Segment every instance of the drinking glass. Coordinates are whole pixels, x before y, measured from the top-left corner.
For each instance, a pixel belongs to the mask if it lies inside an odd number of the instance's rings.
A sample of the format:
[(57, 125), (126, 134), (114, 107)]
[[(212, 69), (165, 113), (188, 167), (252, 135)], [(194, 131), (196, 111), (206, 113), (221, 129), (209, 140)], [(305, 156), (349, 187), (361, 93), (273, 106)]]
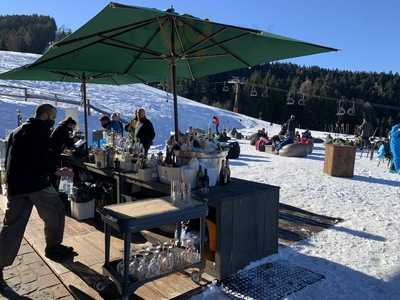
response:
[(129, 273), (135, 277), (137, 277), (137, 269), (140, 261), (139, 260), (140, 258), (138, 254), (134, 253), (131, 259), (131, 261), (129, 265)]
[(183, 199), (185, 203), (190, 202), (191, 198), (191, 187), (190, 183), (184, 183), (183, 186)]
[(148, 268), (147, 276), (145, 277), (150, 278), (156, 276), (158, 276), (160, 273), (159, 254), (159, 250), (155, 250), (153, 254), (153, 256), (149, 263)]
[(147, 252), (144, 252), (142, 257), (139, 262), (139, 264), (137, 268), (136, 275), (139, 281), (141, 281), (147, 278), (147, 263), (149, 255), (149, 252), (145, 251)]
[(122, 259), (117, 265), (117, 272), (122, 276), (123, 276), (124, 268), (124, 263)]
[(168, 245), (168, 250), (166, 258), (166, 263), (165, 267), (169, 272), (173, 271), (175, 263), (175, 256), (173, 251), (173, 247), (171, 244), (169, 247)]
[(180, 188), (179, 181), (175, 179), (171, 179), (171, 200), (174, 204), (180, 201)]
[(200, 254), (195, 246), (194, 240), (190, 239), (189, 241), (188, 239), (188, 263), (190, 263), (190, 264), (198, 262), (200, 259)]

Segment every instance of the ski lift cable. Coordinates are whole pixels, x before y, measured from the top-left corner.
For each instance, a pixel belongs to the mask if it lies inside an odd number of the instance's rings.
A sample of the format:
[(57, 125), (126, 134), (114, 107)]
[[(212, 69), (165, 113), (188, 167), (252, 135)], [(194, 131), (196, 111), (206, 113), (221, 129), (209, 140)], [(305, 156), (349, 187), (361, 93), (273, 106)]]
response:
[[(252, 85), (256, 88), (267, 88), (271, 91), (281, 92), (284, 93), (288, 93), (289, 91), (288, 89), (284, 89), (271, 86), (267, 85), (257, 84)], [(343, 98), (338, 98), (332, 97), (313, 94), (306, 96), (309, 98), (317, 98), (319, 99), (333, 101), (338, 102), (338, 101)], [(400, 108), (395, 106), (372, 103), (371, 104), (372, 106), (381, 108), (397, 110), (400, 110)], [(222, 82), (217, 82), (209, 83), (210, 86), (214, 84), (215, 85), (221, 84), (223, 85), (225, 81), (220, 81)], [(358, 102), (366, 102), (366, 100), (359, 98), (355, 101)], [(349, 103), (352, 101), (350, 100), (344, 100), (344, 103)], [(242, 82), (240, 82), (240, 84), (245, 84)]]

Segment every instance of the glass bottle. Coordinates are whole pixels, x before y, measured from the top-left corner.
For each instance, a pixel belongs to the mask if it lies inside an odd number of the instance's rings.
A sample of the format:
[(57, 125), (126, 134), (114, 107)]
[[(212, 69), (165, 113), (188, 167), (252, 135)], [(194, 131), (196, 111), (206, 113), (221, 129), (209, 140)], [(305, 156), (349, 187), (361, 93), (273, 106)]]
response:
[(209, 191), (209, 180), (208, 171), (209, 170), (205, 169), (203, 178), (202, 183), (203, 189), (203, 193), (208, 193)]
[(202, 188), (203, 178), (203, 173), (201, 165), (199, 165), (199, 168), (196, 176), (196, 180), (197, 188), (200, 189)]
[(231, 182), (231, 170), (230, 172), (229, 162), (227, 158), (226, 160), (225, 170), (226, 174), (226, 182), (229, 183)]
[(225, 185), (227, 183), (226, 168), (225, 164), (225, 160), (222, 160), (221, 168), (219, 176), (219, 181), (220, 185)]

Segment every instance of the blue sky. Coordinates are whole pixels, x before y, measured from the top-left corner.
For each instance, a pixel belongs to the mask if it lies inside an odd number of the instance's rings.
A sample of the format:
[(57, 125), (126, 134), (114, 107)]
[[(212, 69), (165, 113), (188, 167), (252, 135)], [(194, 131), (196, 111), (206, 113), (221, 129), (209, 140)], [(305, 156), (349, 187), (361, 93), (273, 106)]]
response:
[[(237, 1), (215, 0), (155, 0), (151, 1), (141, 0), (120, 0), (121, 3), (164, 9), (173, 5), (178, 13), (188, 13), (198, 17), (207, 18), (211, 20), (236, 25), (255, 28), (291, 37), (340, 49), (340, 52), (323, 54), (289, 60), (302, 65), (316, 65), (332, 69), (336, 68), (346, 70), (386, 72), (400, 72), (400, 37), (399, 33), (400, 23), (400, 0), (330, 0), (255, 0)], [(109, 1), (97, 0), (1, 0), (0, 5), (0, 14), (30, 14), (35, 13), (53, 16), (59, 26), (63, 25), (74, 30), (81, 26), (104, 7)]]

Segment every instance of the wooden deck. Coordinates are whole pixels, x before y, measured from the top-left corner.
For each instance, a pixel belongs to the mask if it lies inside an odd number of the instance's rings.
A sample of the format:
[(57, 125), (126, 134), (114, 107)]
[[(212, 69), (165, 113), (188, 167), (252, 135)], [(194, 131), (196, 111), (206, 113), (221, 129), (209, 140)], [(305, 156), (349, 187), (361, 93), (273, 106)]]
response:
[[(96, 290), (101, 283), (111, 283), (102, 274), (102, 267), (104, 260), (104, 236), (101, 228), (96, 228), (93, 222), (80, 222), (68, 217), (66, 219), (64, 239), (64, 244), (72, 246), (79, 255), (72, 260), (61, 264), (47, 259), (44, 255), (45, 241), (44, 242), (43, 223), (34, 208), (26, 230), (25, 237), (28, 242), (44, 260), (56, 275), (77, 299), (117, 299), (118, 295), (114, 285), (108, 285), (101, 293)], [(287, 246), (293, 243), (307, 238), (341, 221), (341, 219), (318, 215), (284, 204), (280, 204), (279, 225), (279, 246)], [(176, 273), (167, 277), (148, 283), (137, 290), (133, 299), (173, 299), (185, 294), (196, 292), (201, 287), (192, 282), (188, 274)], [(119, 258), (122, 254), (122, 240), (113, 236), (111, 244), (111, 258)], [(132, 247), (142, 247), (146, 245), (146, 239), (136, 236)], [(206, 284), (214, 278), (204, 273), (202, 284)], [(6, 199), (0, 195), (0, 203), (4, 204)]]
[[(64, 239), (64, 244), (72, 246), (79, 255), (72, 260), (61, 264), (48, 259), (44, 256), (45, 240), (44, 242), (43, 223), (37, 213), (36, 209), (33, 209), (25, 234), (26, 239), (44, 260), (51, 269), (77, 299), (117, 299), (118, 295), (114, 285), (109, 285), (106, 289), (101, 292), (96, 291), (96, 286), (103, 283), (112, 283), (104, 277), (101, 270), (104, 260), (104, 234), (91, 223), (80, 222), (66, 216)], [(200, 286), (192, 282), (189, 274), (175, 273), (174, 274), (149, 283), (139, 288), (136, 293), (133, 299), (171, 299), (177, 297), (200, 287)], [(121, 257), (123, 245), (122, 240), (113, 237), (111, 243), (111, 259)], [(143, 239), (138, 238), (134, 242), (133, 247), (143, 247), (147, 242)], [(205, 284), (213, 279), (205, 274), (201, 284)], [(5, 201), (5, 198), (1, 196), (1, 202)]]

